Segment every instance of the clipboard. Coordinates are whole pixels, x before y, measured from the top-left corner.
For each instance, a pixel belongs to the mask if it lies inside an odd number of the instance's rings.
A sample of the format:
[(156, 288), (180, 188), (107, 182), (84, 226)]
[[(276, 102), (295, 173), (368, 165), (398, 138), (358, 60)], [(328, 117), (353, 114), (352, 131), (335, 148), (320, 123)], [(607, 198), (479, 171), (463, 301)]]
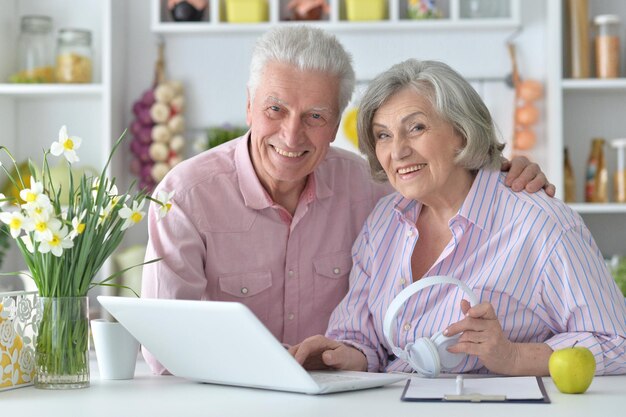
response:
[(401, 401), (414, 402), (459, 402), (482, 403), (521, 403), (550, 404), (550, 400), (540, 377), (480, 377), (467, 376), (462, 381), (460, 391), (459, 382), (453, 378), (437, 378), (433, 379), (417, 377), (410, 378), (406, 384), (401, 397)]

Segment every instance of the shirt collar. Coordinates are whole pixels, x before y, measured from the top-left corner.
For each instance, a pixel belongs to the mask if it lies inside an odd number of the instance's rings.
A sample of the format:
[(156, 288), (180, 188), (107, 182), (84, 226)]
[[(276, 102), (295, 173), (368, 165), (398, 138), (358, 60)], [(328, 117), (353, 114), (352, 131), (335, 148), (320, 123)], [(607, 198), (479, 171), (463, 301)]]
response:
[[(490, 232), (494, 214), (494, 201), (498, 184), (501, 180), (501, 175), (499, 171), (483, 170), (479, 170), (467, 196), (466, 197), (455, 218), (459, 216), (464, 218), (476, 225), (485, 231)], [(421, 203), (411, 199), (407, 199), (398, 193), (397, 197), (394, 200), (394, 209), (402, 218), (408, 218), (418, 214), (421, 209)], [(417, 212), (413, 211), (417, 208)]]
[(245, 205), (250, 208), (258, 210), (271, 207), (273, 203), (271, 199), (263, 187), (254, 169), (249, 152), (248, 144), (250, 140), (250, 130), (248, 133), (240, 139), (235, 150), (235, 163), (240, 191), (243, 197)]
[[(259, 210), (273, 206), (275, 204), (259, 180), (251, 160), (248, 145), (251, 137), (250, 130), (246, 135), (240, 139), (235, 150), (235, 163), (239, 181), (239, 186), (246, 206), (250, 208)], [(329, 184), (329, 178), (325, 178), (321, 171), (324, 161), (313, 173), (309, 175), (307, 182), (301, 196), (301, 200), (308, 204), (314, 200), (314, 197), (321, 199), (327, 198), (333, 195), (333, 191)]]
[(498, 184), (502, 181), (502, 176), (499, 170), (479, 170), (468, 194), (459, 210), (458, 215), (465, 218), (470, 222), (481, 228), (486, 232), (490, 232), (493, 223), (495, 212), (495, 208), (494, 201), (497, 195)]

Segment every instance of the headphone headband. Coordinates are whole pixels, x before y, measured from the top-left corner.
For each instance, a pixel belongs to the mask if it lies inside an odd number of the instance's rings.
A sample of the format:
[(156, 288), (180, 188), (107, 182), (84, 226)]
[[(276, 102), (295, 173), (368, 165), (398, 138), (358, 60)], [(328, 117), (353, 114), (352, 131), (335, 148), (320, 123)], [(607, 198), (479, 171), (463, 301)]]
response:
[(448, 276), (432, 276), (430, 277), (425, 277), (413, 283), (399, 293), (391, 302), (386, 312), (383, 324), (383, 332), (385, 337), (392, 348), (393, 353), (400, 358), (405, 351), (395, 345), (393, 341), (393, 334), (392, 327), (400, 309), (411, 296), (425, 288), (436, 285), (443, 284), (448, 284), (455, 285), (467, 294), (471, 307), (479, 303), (478, 298), (466, 284), (455, 278)]

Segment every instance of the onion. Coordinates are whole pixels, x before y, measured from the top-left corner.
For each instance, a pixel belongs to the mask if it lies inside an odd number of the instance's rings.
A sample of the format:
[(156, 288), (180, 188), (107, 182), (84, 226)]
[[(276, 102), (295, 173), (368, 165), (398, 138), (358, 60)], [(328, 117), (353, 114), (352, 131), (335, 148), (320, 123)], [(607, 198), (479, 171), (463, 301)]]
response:
[(516, 121), (521, 125), (532, 125), (536, 123), (539, 117), (539, 112), (536, 107), (531, 104), (526, 104), (516, 109)]
[(519, 84), (518, 89), (518, 94), (520, 98), (526, 101), (534, 101), (542, 97), (543, 93), (543, 88), (542, 84), (538, 81), (534, 80), (525, 80)]
[(522, 129), (524, 130), (519, 130), (515, 132), (514, 147), (517, 149), (524, 150), (528, 150), (532, 148), (536, 143), (536, 135), (532, 130), (528, 129)]

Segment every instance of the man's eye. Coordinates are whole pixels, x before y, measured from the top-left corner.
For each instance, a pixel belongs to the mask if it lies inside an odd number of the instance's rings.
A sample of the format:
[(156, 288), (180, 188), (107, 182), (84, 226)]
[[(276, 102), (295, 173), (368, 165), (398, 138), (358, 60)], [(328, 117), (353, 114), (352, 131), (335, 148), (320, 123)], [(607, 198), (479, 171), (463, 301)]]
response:
[(326, 124), (326, 120), (322, 114), (318, 113), (310, 113), (306, 115), (305, 121), (308, 126), (315, 127), (320, 127), (325, 125)]
[(266, 108), (265, 113), (269, 119), (277, 119), (280, 117), (282, 110), (280, 106), (276, 105), (271, 105)]

